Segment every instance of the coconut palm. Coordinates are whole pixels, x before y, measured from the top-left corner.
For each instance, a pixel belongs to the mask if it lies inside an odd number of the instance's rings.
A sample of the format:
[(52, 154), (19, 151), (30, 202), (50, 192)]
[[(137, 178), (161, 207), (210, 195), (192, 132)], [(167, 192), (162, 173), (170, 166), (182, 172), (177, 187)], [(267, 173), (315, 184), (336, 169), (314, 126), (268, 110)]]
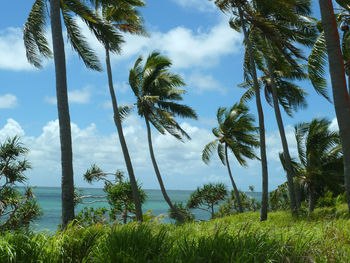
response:
[(293, 162), (293, 166), (299, 179), (299, 183), (303, 185), (308, 195), (309, 207), (309, 214), (313, 211), (315, 207), (318, 194), (323, 190), (325, 185), (329, 185), (333, 188), (342, 177), (343, 172), (342, 155), (339, 145), (340, 141), (339, 133), (329, 129), (331, 122), (325, 119), (314, 119), (309, 123), (300, 123), (295, 126), (295, 135), (297, 143), (298, 155), (300, 163)]
[(151, 129), (150, 124), (162, 134), (168, 133), (180, 140), (184, 138), (190, 139), (190, 137), (181, 127), (174, 118), (179, 117), (196, 119), (197, 116), (194, 110), (188, 106), (176, 102), (183, 100), (182, 95), (185, 91), (177, 88), (184, 86), (185, 84), (180, 76), (169, 71), (172, 64), (170, 60), (162, 55), (158, 52), (153, 52), (148, 57), (142, 66), (143, 58), (139, 57), (135, 63), (134, 67), (130, 70), (129, 79), (130, 86), (137, 100), (137, 106), (138, 114), (145, 119), (147, 130), (149, 150), (153, 165), (163, 196), (165, 200), (180, 222), (184, 222), (184, 217), (180, 214), (172, 203), (166, 191), (154, 154), (152, 142)]
[(206, 145), (202, 153), (202, 160), (208, 165), (213, 153), (216, 151), (223, 165), (227, 166), (228, 171), (238, 205), (240, 214), (243, 210), (240, 198), (240, 194), (233, 178), (229, 163), (228, 150), (230, 150), (234, 155), (239, 164), (243, 166), (247, 166), (246, 158), (250, 159), (257, 158), (254, 152), (254, 148), (259, 146), (259, 143), (254, 133), (258, 130), (254, 125), (254, 118), (250, 115), (247, 107), (243, 104), (236, 104), (230, 109), (224, 107), (217, 110), (217, 119), (219, 127), (213, 129), (212, 131), (216, 139)]
[(262, 192), (261, 211), (260, 220), (262, 221), (267, 220), (268, 208), (268, 169), (267, 165), (266, 144), (265, 132), (264, 115), (262, 106), (261, 101), (260, 91), (256, 67), (256, 64), (254, 58), (254, 52), (251, 41), (250, 41), (248, 32), (249, 24), (255, 17), (251, 15), (250, 6), (251, 2), (238, 0), (216, 0), (215, 3), (218, 7), (221, 10), (225, 13), (232, 14), (240, 19), (240, 24), (237, 30), (241, 28), (244, 34), (244, 40), (246, 44), (247, 48), (248, 57), (249, 65), (249, 71), (245, 71), (245, 75), (251, 75), (253, 81), (253, 85), (256, 93), (256, 96), (255, 96), (259, 122), (260, 150), (260, 154), (262, 173)]
[[(293, 42), (297, 42), (301, 44), (310, 46), (314, 40), (316, 31), (313, 19), (305, 17), (311, 13), (309, 0), (301, 1), (283, 1), (275, 0), (270, 2), (260, 1), (252, 1), (250, 5), (246, 8), (246, 12), (250, 15), (249, 24), (248, 37), (251, 44), (255, 61), (259, 69), (263, 71), (269, 75), (272, 99), (281, 139), (287, 165), (289, 167), (287, 175), (289, 190), (291, 198), (291, 207), (292, 211), (297, 210), (296, 206), (292, 172), (288, 146), (283, 125), (283, 121), (281, 117), (274, 73), (275, 72), (273, 60), (282, 57), (285, 59), (284, 63), (290, 64), (294, 71), (300, 71), (301, 76), (302, 71), (294, 58), (304, 58), (299, 48), (296, 47)], [(237, 29), (242, 23), (239, 17), (230, 22), (232, 28)], [(252, 70), (248, 51), (245, 58), (245, 67), (248, 72)], [(250, 78), (249, 74), (246, 74), (246, 79)], [(261, 67), (266, 67), (266, 71)]]
[[(319, 0), (319, 4), (322, 18), (322, 24), (328, 57), (329, 66), (329, 70), (331, 78), (334, 105), (337, 119), (343, 148), (344, 168), (345, 187), (347, 194), (347, 200), (349, 212), (350, 214), (350, 135), (350, 99), (346, 81), (345, 72), (344, 58), (342, 54), (336, 20), (334, 13), (332, 1), (324, 0)], [(326, 61), (325, 55), (322, 55), (322, 46), (318, 45), (318, 58), (312, 62), (317, 65), (317, 61)], [(348, 1), (340, 0), (335, 1), (341, 6), (350, 11), (350, 7)], [(318, 76), (320, 77), (324, 72), (320, 71)]]
[[(112, 5), (108, 3), (102, 6), (102, 18), (105, 23), (114, 27), (121, 33), (126, 33), (144, 35), (146, 34), (141, 16), (136, 8), (144, 6), (146, 4), (141, 0), (122, 0), (124, 1), (119, 1)], [(114, 116), (114, 122), (116, 126), (124, 158), (129, 176), (130, 183), (132, 188), (135, 205), (136, 217), (138, 221), (142, 221), (142, 211), (140, 198), (137, 184), (131, 160), (125, 139), (122, 127), (121, 115), (123, 112), (119, 112), (118, 102), (113, 85), (113, 80), (110, 56), (110, 52), (115, 50), (110, 50), (110, 46), (108, 39), (101, 41), (105, 48), (106, 58), (106, 64), (109, 88), (112, 104)], [(124, 111), (128, 109), (127, 108), (123, 108)]]
[[(98, 32), (99, 37), (108, 38), (113, 49), (118, 49), (120, 42), (119, 36), (113, 28), (103, 23), (85, 3), (85, 1), (71, 0), (36, 0), (34, 3), (24, 27), (24, 41), (28, 61), (36, 67), (41, 67), (42, 63), (42, 57), (49, 58), (53, 55), (47, 41), (45, 31), (47, 18), (50, 17), (52, 38), (53, 42), (53, 54), (55, 66), (56, 82), (56, 89), (59, 125), (60, 129), (62, 178), (61, 187), (62, 185), (62, 226), (65, 227), (70, 221), (74, 219), (74, 181), (73, 176), (72, 153), (71, 131), (67, 89), (66, 68), (64, 44), (62, 32), (61, 15), (62, 14), (64, 24), (66, 28), (68, 40), (74, 49), (82, 59), (87, 67), (96, 70), (100, 70), (99, 60), (89, 47), (87, 42), (81, 32), (73, 15), (77, 15), (89, 26), (91, 30)], [(98, 5), (101, 1), (91, 1), (91, 4)], [(46, 7), (49, 3), (50, 8)]]

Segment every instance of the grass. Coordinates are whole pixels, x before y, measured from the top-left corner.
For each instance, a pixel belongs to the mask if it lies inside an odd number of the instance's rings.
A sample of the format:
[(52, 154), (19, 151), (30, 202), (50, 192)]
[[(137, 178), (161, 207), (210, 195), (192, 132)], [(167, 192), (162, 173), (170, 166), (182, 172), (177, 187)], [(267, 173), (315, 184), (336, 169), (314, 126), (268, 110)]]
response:
[(73, 226), (64, 232), (58, 232), (51, 236), (44, 233), (34, 234), (12, 233), (5, 233), (0, 236), (0, 263), (7, 263), (21, 262), (26, 263), (36, 262), (51, 263), (100, 263), (135, 262), (140, 263), (149, 262), (192, 263), (229, 262), (297, 262), (348, 262), (350, 257), (350, 223), (348, 219), (346, 206), (342, 205), (335, 208), (317, 209), (311, 217), (302, 216), (293, 217), (286, 211), (270, 213), (267, 222), (259, 222), (259, 213), (247, 213), (213, 220), (208, 222), (192, 223), (181, 225), (168, 225), (157, 223), (145, 223), (141, 225), (133, 223), (122, 226), (107, 227), (98, 225), (85, 228)]

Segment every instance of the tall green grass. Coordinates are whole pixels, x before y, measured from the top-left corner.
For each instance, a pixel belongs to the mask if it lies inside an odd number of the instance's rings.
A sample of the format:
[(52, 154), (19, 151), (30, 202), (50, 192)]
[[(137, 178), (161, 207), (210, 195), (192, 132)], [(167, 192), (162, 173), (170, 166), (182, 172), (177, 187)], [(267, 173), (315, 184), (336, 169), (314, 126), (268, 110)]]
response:
[(279, 212), (271, 213), (267, 222), (260, 222), (258, 213), (246, 213), (239, 215), (217, 219), (207, 222), (176, 225), (153, 223), (119, 225), (113, 227), (97, 225), (84, 228), (77, 226), (71, 226), (65, 231), (51, 235), (44, 233), (3, 233), (0, 237), (0, 263), (39, 263), (104, 263), (133, 262), (137, 263), (160, 262), (178, 263), (245, 262), (296, 262), (349, 262), (350, 256), (350, 225), (346, 213), (346, 207), (338, 207), (334, 209), (319, 209), (310, 217), (293, 217), (287, 212)]

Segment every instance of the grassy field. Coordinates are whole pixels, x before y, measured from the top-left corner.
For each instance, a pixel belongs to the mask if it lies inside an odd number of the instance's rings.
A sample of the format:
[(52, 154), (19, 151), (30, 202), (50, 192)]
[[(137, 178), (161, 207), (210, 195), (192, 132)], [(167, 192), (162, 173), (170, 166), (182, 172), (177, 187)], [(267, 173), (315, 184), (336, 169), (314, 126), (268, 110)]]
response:
[(305, 216), (293, 217), (287, 212), (278, 212), (270, 213), (268, 221), (259, 223), (259, 213), (247, 213), (213, 220), (208, 222), (190, 223), (183, 225), (167, 225), (156, 223), (147, 223), (140, 225), (132, 223), (127, 225), (110, 227), (98, 225), (87, 228), (71, 227), (66, 232), (58, 232), (54, 235), (49, 235), (44, 233), (34, 234), (7, 233), (0, 236), (0, 263), (15, 262), (31, 263), (38, 262), (70, 262), (103, 262), (107, 263), (126, 262), (181, 262), (185, 263), (232, 262), (350, 262), (350, 223), (346, 214), (346, 205), (333, 208), (317, 209), (313, 215), (309, 217)]

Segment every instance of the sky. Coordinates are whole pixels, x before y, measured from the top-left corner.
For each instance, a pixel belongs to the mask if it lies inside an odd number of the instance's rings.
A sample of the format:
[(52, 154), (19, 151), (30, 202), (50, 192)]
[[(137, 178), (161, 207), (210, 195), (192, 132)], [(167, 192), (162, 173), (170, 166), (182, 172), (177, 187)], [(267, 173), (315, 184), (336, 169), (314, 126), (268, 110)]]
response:
[[(197, 121), (178, 119), (181, 125), (193, 139), (183, 143), (167, 135), (162, 135), (152, 129), (155, 155), (167, 189), (190, 190), (209, 182), (223, 182), (230, 188), (230, 181), (226, 169), (215, 155), (208, 166), (201, 161), (201, 153), (205, 145), (214, 139), (210, 129), (217, 126), (216, 115), (218, 107), (229, 107), (238, 102), (244, 91), (236, 86), (243, 81), (242, 58), (244, 51), (242, 45), (242, 35), (230, 29), (228, 23), (229, 17), (219, 12), (211, 2), (203, 0), (147, 0), (147, 6), (141, 9), (150, 37), (124, 35), (125, 43), (122, 48), (122, 53), (112, 55), (112, 70), (117, 97), (120, 105), (128, 105), (134, 103), (135, 99), (128, 84), (128, 74), (136, 59), (141, 55), (145, 57), (155, 49), (172, 59), (172, 72), (178, 73), (184, 78), (187, 92), (183, 102), (195, 109), (199, 117)], [(42, 69), (36, 69), (27, 62), (22, 37), (22, 29), (34, 1), (20, 0), (18, 1), (5, 1), (0, 11), (0, 141), (3, 142), (8, 137), (19, 135), (23, 144), (31, 150), (26, 157), (32, 163), (32, 169), (27, 172), (30, 185), (58, 187), (61, 181), (60, 153), (53, 60), (45, 61)], [(67, 72), (72, 133), (75, 183), (77, 187), (101, 187), (99, 184), (90, 185), (83, 181), (83, 173), (93, 164), (97, 164), (106, 172), (114, 172), (119, 169), (126, 171), (119, 141), (113, 121), (111, 104), (108, 89), (106, 72), (95, 72), (87, 69), (66, 41)], [(123, 124), (126, 139), (137, 179), (145, 189), (159, 189), (150, 158), (147, 144), (145, 122), (134, 112)], [(308, 108), (294, 114), (294, 118), (283, 115), (291, 155), (295, 157), (297, 153), (293, 127), (298, 122), (309, 121), (313, 118), (325, 117), (332, 121), (332, 128), (337, 129), (333, 105), (315, 93), (310, 83), (304, 81), (299, 85), (307, 91)], [(287, 179), (280, 164), (278, 154), (282, 149), (273, 110), (264, 102), (268, 162), (269, 166), (269, 190), (273, 190)], [(240, 190), (246, 191), (251, 184), (257, 192), (261, 190), (261, 166), (259, 161), (248, 161), (248, 168), (241, 168), (231, 154), (230, 159), (233, 176)], [(97, 52), (103, 66), (105, 57), (102, 47), (81, 21), (77, 20), (91, 47)], [(257, 119), (254, 99), (248, 106)], [(314, 17), (320, 17), (315, 1), (314, 6)], [(49, 24), (47, 38), (51, 38)]]

